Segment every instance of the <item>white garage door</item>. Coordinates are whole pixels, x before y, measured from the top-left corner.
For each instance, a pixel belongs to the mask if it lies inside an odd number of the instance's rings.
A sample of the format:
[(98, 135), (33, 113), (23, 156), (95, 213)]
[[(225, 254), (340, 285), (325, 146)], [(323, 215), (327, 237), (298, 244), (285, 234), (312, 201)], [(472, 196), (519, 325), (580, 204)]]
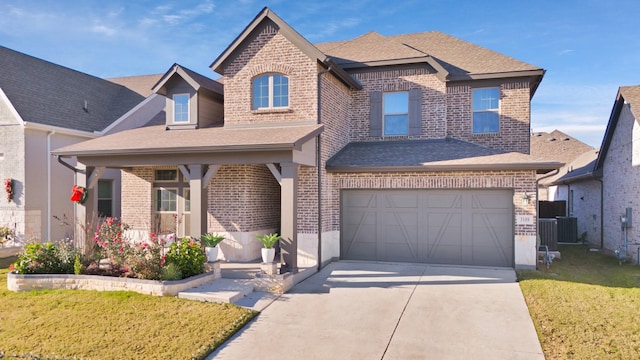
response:
[(341, 255), (342, 259), (363, 260), (413, 262), (466, 265), (499, 266), (514, 267), (513, 206), (513, 192), (509, 190), (343, 190), (341, 202)]

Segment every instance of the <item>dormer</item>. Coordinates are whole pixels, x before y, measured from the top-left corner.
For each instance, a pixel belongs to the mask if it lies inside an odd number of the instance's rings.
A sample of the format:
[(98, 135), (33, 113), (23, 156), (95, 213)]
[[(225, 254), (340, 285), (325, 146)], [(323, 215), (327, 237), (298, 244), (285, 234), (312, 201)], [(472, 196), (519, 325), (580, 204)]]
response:
[(166, 130), (181, 129), (191, 129), (211, 127), (224, 125), (223, 116), (223, 85), (175, 63), (153, 88), (153, 92), (166, 97), (165, 111), (166, 115)]

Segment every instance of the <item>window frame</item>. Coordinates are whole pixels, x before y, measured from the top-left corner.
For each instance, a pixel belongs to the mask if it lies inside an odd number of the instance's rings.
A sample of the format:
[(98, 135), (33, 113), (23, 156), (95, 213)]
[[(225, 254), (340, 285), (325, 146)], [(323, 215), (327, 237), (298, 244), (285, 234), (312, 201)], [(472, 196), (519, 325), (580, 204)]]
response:
[[(390, 91), (382, 93), (382, 136), (408, 136), (410, 132), (409, 127), (410, 127), (409, 112), (409, 91)], [(386, 96), (392, 94), (406, 94), (406, 111), (402, 112), (386, 112)], [(400, 116), (405, 115), (406, 128), (404, 133), (400, 134), (391, 134), (387, 133), (387, 116)]]
[[(472, 134), (495, 134), (500, 132), (500, 120), (501, 98), (500, 100), (501, 92), (501, 88), (496, 86), (489, 87), (483, 87), (473, 88), (471, 93), (472, 127)], [(474, 95), (475, 91), (480, 91), (483, 90), (493, 90), (497, 91), (497, 108), (484, 108), (476, 110), (475, 108)], [(495, 114), (497, 123), (495, 131), (476, 131), (476, 115), (481, 113)]]
[[(290, 77), (281, 73), (265, 73), (254, 77), (251, 81), (251, 110), (289, 109), (290, 101)], [(286, 101), (286, 105), (274, 106), (276, 96), (275, 91), (276, 85), (274, 79), (275, 75), (287, 80), (286, 81)], [(263, 99), (265, 96), (256, 97), (256, 85), (259, 80), (267, 77), (267, 92), (266, 96), (267, 102), (267, 106), (258, 106), (256, 99)], [(279, 97), (283, 97), (282, 93)]]
[[(168, 169), (154, 169), (154, 180), (152, 186), (152, 213), (156, 215), (161, 215), (172, 214), (176, 220), (174, 226), (176, 235), (180, 237), (187, 236), (190, 228), (188, 223), (190, 220), (190, 199), (186, 198), (187, 193), (190, 198), (190, 188), (189, 183), (178, 169), (170, 168)], [(158, 210), (158, 191), (175, 191), (175, 210)], [(176, 178), (166, 180), (157, 178), (157, 171), (175, 171)], [(189, 205), (189, 212), (185, 209)]]
[[(97, 191), (97, 197), (96, 195), (98, 214), (100, 216), (109, 217), (113, 217), (114, 209), (114, 179), (99, 179), (96, 185)], [(102, 197), (100, 191), (100, 186), (101, 182), (102, 184), (107, 183), (110, 190), (110, 197)], [(110, 203), (109, 207), (110, 207), (108, 215), (100, 212), (100, 201), (109, 201)]]
[[(173, 119), (172, 119), (174, 124), (187, 124), (191, 122), (191, 113), (190, 108), (191, 94), (187, 93), (177, 93), (172, 95), (173, 105)], [(185, 103), (186, 111), (186, 120), (177, 120), (177, 109), (178, 103), (175, 99), (179, 97), (186, 97), (186, 105)], [(181, 114), (185, 113), (182, 110), (180, 113)]]

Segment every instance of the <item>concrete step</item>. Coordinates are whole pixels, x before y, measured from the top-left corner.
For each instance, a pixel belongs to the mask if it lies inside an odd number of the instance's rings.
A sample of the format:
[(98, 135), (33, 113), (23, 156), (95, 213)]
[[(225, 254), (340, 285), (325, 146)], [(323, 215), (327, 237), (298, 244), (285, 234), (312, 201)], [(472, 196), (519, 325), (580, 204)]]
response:
[(243, 279), (230, 279), (220, 278), (213, 281), (209, 282), (197, 287), (178, 293), (178, 298), (209, 302), (234, 303), (253, 292), (254, 286), (251, 280)]

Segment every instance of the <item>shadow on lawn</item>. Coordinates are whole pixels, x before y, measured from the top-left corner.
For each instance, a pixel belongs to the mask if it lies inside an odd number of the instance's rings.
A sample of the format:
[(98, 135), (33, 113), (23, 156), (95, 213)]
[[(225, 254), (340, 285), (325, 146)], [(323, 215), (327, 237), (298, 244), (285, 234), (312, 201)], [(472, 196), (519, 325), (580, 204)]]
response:
[(537, 271), (517, 271), (518, 280), (545, 279), (573, 282), (611, 287), (630, 288), (636, 288), (640, 287), (640, 266), (634, 264), (624, 263), (620, 265), (616, 257), (600, 252), (596, 252), (590, 251), (589, 247), (584, 245), (559, 245), (559, 250), (561, 254), (561, 259), (555, 259), (549, 269), (541, 269)]

